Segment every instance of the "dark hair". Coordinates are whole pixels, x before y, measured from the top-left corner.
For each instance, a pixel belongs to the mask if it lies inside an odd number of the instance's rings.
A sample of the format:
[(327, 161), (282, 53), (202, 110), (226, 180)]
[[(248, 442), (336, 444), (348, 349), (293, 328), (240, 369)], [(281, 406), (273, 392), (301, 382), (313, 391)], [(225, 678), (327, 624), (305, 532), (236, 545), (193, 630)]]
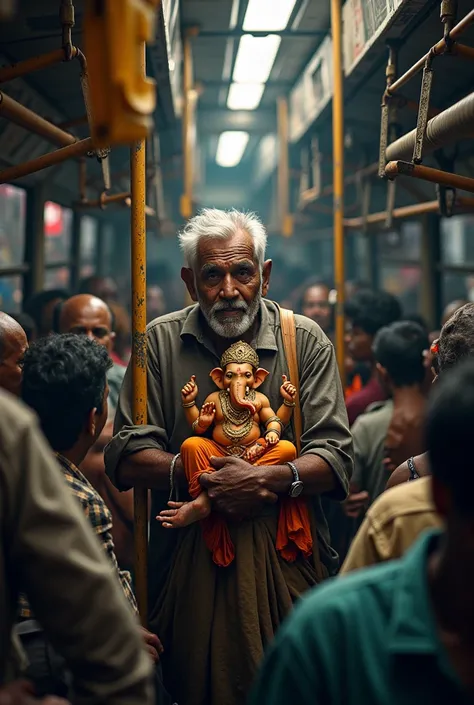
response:
[(36, 325), (38, 332), (41, 330), (43, 309), (48, 304), (55, 299), (66, 300), (69, 296), (67, 291), (63, 289), (52, 289), (38, 292), (32, 295), (26, 302), (23, 307), (23, 311), (32, 318)]
[(37, 328), (35, 322), (32, 317), (25, 313), (9, 313), (10, 317), (14, 319), (23, 329), (26, 335), (28, 342), (31, 342), (37, 332)]
[(329, 294), (332, 288), (330, 284), (326, 281), (322, 279), (315, 277), (311, 277), (303, 282), (303, 283), (298, 289), (296, 293), (296, 303), (295, 308), (298, 313), (302, 313), (304, 305), (305, 296), (308, 290), (317, 287), (322, 287), (327, 289)]
[(23, 365), (22, 398), (38, 415), (43, 432), (54, 450), (59, 452), (69, 450), (77, 441), (90, 411), (95, 408), (102, 412), (103, 397), (106, 384), (106, 374), (112, 363), (105, 348), (87, 337), (73, 334), (47, 336), (33, 344), (25, 354)]
[[(67, 302), (69, 298), (63, 301), (58, 302), (54, 308), (53, 315), (53, 331), (56, 333), (61, 333), (60, 326), (60, 321), (62, 310), (64, 306)], [(111, 322), (111, 332), (115, 330), (116, 321), (116, 317), (113, 311), (109, 305), (99, 297), (91, 294), (94, 298), (98, 298), (107, 308), (110, 316)]]
[(412, 313), (410, 314), (403, 314), (403, 321), (412, 322), (417, 324), (427, 333), (429, 332), (429, 328), (424, 318), (420, 314), (416, 313)]
[(441, 331), (438, 343), (438, 360), (439, 370), (444, 373), (444, 371), (456, 365), (465, 358), (474, 356), (474, 303), (469, 303), (457, 310), (444, 325)]
[(474, 478), (469, 461), (472, 445), (472, 439), (474, 424), (474, 360), (464, 360), (461, 364), (440, 378), (432, 395), (427, 413), (426, 438), (431, 472), (440, 482), (451, 490), (456, 508), (461, 512), (470, 516), (474, 515), (474, 506), (472, 500), (474, 489)]
[(424, 381), (426, 371), (424, 365), (423, 352), (429, 350), (429, 342), (427, 334), (418, 324), (406, 321), (400, 321), (392, 324), (379, 330), (374, 341), (373, 348), (376, 361), (386, 369), (394, 385), (398, 387), (420, 384)]
[(387, 326), (396, 321), (401, 317), (401, 307), (396, 297), (384, 291), (360, 290), (345, 304), (345, 312), (347, 317), (351, 320), (353, 325), (360, 328), (369, 335), (375, 335), (380, 328)]

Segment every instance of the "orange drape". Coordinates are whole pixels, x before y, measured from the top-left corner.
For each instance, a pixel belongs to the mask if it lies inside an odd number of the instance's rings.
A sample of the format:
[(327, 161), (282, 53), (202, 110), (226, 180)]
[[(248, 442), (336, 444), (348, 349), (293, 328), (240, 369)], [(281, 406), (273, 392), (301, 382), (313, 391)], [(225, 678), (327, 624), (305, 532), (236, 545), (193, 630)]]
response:
[[(284, 559), (290, 562), (295, 560), (300, 550), (306, 558), (312, 553), (312, 537), (307, 502), (302, 498), (281, 497), (280, 502), (276, 547)], [(195, 498), (202, 492), (199, 479), (202, 474), (215, 472), (209, 462), (211, 457), (223, 457), (227, 455), (225, 449), (210, 439), (194, 436), (187, 439), (181, 447), (181, 455), (188, 482), (190, 495)], [(216, 564), (222, 567), (228, 566), (234, 560), (234, 548), (226, 521), (220, 514), (212, 512), (210, 516), (201, 522), (203, 536)], [(281, 440), (277, 445), (269, 448), (254, 464), (258, 466), (281, 465), (296, 459), (296, 450), (292, 443)]]

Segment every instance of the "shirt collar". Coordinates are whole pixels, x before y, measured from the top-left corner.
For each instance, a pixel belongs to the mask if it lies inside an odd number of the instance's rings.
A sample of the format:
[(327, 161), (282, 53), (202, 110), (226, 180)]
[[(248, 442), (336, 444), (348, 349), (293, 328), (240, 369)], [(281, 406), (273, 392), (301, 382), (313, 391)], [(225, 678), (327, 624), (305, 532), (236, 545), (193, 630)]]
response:
[(83, 474), (77, 466), (68, 459), (58, 452), (55, 453), (55, 454), (58, 461), (63, 468), (68, 471), (74, 476), (82, 482), (90, 484), (86, 477)]
[[(260, 324), (256, 338), (251, 345), (257, 350), (267, 350), (277, 352), (278, 348), (275, 335), (276, 311), (276, 306), (271, 302), (263, 300), (261, 304), (259, 313), (260, 319)], [(190, 309), (182, 327), (181, 336), (183, 341), (188, 336), (194, 337), (199, 342), (204, 345), (209, 349), (213, 347), (205, 332), (199, 305), (197, 304)]]
[(427, 573), (428, 557), (435, 548), (439, 541), (441, 532), (437, 530), (425, 533), (401, 561), (402, 565), (394, 586), (394, 606), (388, 636), (388, 646), (391, 653), (406, 654), (432, 654), (439, 653), (440, 645), (428, 590)]

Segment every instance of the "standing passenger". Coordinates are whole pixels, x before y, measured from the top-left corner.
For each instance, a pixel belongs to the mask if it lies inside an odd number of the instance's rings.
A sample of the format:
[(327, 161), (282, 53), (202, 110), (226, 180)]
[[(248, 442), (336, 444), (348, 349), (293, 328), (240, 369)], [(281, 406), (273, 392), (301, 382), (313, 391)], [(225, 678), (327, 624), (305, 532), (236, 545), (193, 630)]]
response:
[[(159, 629), (165, 646), (164, 671), (180, 705), (243, 705), (264, 650), (297, 597), (337, 567), (337, 559), (329, 545), (329, 538), (320, 498), (323, 493), (340, 500), (345, 498), (352, 467), (352, 446), (333, 346), (317, 325), (303, 317), (296, 316), (296, 332), (304, 428), (302, 438), (303, 456), (295, 461), (295, 466), (256, 467), (234, 456), (214, 460), (217, 472), (201, 476), (201, 486), (207, 491), (213, 508), (228, 517), (237, 559), (226, 569), (215, 566), (198, 523), (172, 533), (153, 520), (151, 526), (149, 568), (152, 625)], [(121, 489), (136, 485), (154, 488), (152, 517), (165, 508), (170, 492), (170, 481), (187, 488), (181, 461), (177, 455), (190, 432), (180, 401), (182, 388), (192, 374), (196, 375), (202, 400), (215, 389), (209, 374), (232, 341), (245, 340), (257, 351), (261, 365), (272, 372), (261, 387), (274, 409), (279, 406), (282, 375), (289, 372), (284, 352), (278, 307), (264, 298), (269, 288), (271, 261), (265, 261), (266, 233), (262, 224), (254, 214), (207, 209), (189, 221), (180, 238), (186, 262), (181, 274), (195, 305), (154, 320), (148, 328), (148, 425), (134, 427), (131, 406), (133, 380), (130, 366), (124, 379), (115, 426), (116, 435), (106, 450), (106, 467)], [(309, 560), (299, 556), (293, 563), (283, 560), (276, 549), (278, 498), (289, 496), (298, 473), (311, 510), (315, 551)], [(282, 437), (294, 441), (292, 428), (286, 428)]]
[(57, 305), (68, 298), (69, 294), (64, 289), (54, 289), (41, 291), (36, 293), (28, 299), (23, 307), (24, 312), (30, 316), (35, 321), (37, 336), (39, 338), (44, 337), (50, 334), (53, 330), (53, 325), (54, 311)]
[(301, 308), (301, 313), (305, 316), (316, 322), (321, 328), (325, 334), (331, 337), (333, 330), (333, 312), (331, 304), (329, 300), (330, 291), (330, 287), (323, 282), (316, 281), (309, 284), (305, 289), (302, 295)]
[(23, 357), (28, 346), (26, 335), (22, 327), (10, 316), (0, 311), (0, 387), (16, 396), (20, 396)]

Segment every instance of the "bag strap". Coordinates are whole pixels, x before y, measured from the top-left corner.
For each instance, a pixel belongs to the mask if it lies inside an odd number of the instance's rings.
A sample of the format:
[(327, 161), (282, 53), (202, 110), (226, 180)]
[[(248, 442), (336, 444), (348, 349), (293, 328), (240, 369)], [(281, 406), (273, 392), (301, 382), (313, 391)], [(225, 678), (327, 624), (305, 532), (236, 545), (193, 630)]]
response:
[(288, 367), (288, 375), (291, 382), (295, 387), (297, 391), (297, 398), (296, 405), (294, 409), (294, 420), (295, 440), (298, 456), (301, 454), (301, 438), (303, 430), (301, 408), (300, 402), (299, 375), (296, 342), (296, 329), (294, 315), (291, 310), (284, 309), (279, 307), (281, 328), (284, 349)]

